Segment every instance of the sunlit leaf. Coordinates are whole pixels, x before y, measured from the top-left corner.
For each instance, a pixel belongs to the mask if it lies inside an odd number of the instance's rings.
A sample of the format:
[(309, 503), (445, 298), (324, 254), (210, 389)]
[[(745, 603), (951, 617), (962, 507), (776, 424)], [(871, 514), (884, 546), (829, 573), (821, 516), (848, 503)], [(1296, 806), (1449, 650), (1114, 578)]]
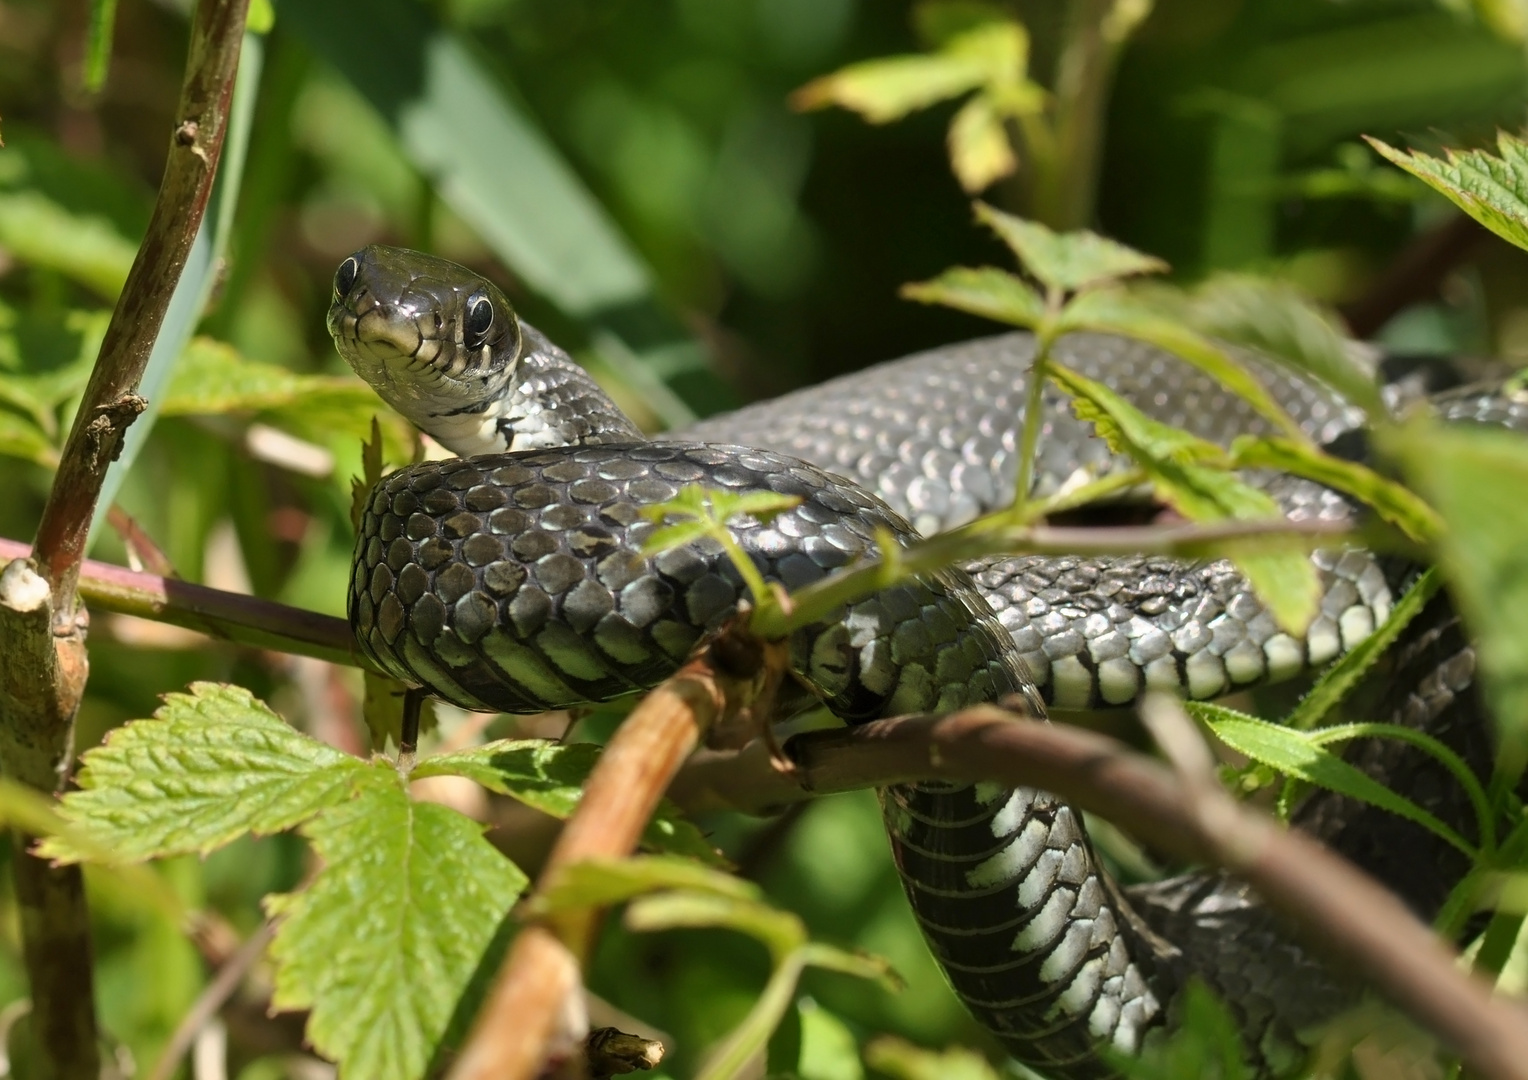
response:
[[(553, 817), (567, 818), (582, 798), (583, 786), (599, 758), (600, 748), (591, 743), (554, 743), (541, 740), (500, 740), (467, 750), (423, 758), (411, 773), (412, 779), (441, 775), (459, 775), (473, 780), (489, 790), (506, 795)], [(664, 800), (644, 831), (642, 844), (651, 850), (686, 856), (718, 867), (727, 865), (700, 831), (669, 800)]]
[(304, 375), (276, 365), (250, 360), (226, 343), (199, 336), (190, 342), (175, 369), (162, 410), (162, 416), (205, 415), (273, 410), (325, 398), (348, 407), (378, 409), (376, 394), (357, 379), (348, 376)]
[(57, 450), (52, 443), (33, 421), (26, 417), (7, 411), (0, 411), (0, 455), (17, 458), (48, 467), (56, 466)]
[(903, 285), (899, 294), (905, 298), (928, 304), (939, 304), (991, 319), (1031, 329), (1036, 328), (1045, 317), (1045, 303), (1032, 286), (1014, 274), (992, 267), (973, 268), (955, 267), (928, 281)]
[(1330, 387), (1373, 418), (1387, 416), (1373, 372), (1350, 351), (1350, 344), (1334, 323), (1296, 288), (1286, 283), (1243, 275), (1216, 276), (1188, 294), (1178, 294), (1177, 301), (1166, 291), (1153, 291), (1144, 298), (1150, 303), (1163, 303), (1162, 311), (1177, 314), (1198, 330), (1221, 340), (1248, 347), (1300, 374), (1306, 375)]
[(1023, 27), (1012, 21), (983, 23), (949, 38), (935, 54), (885, 57), (856, 63), (807, 84), (792, 95), (791, 104), (798, 109), (813, 109), (836, 105), (856, 112), (872, 123), (886, 123), (933, 104), (989, 84), (1022, 80), (1027, 65), (1028, 39)]
[(481, 826), (445, 806), (410, 799), (390, 767), (371, 769), (372, 778), (354, 799), (324, 812), (302, 827), (324, 867), (300, 892), (267, 898), (266, 908), (280, 923), (270, 954), (277, 965), (272, 1007), (281, 1010), (310, 1009), (305, 1036), (318, 1051), (340, 1063), (339, 1076), (348, 1080), (417, 1080), (435, 1058), (459, 1017), (476, 1011), (462, 1006), (480, 969), (495, 966), (484, 955), (502, 948), (506, 914), (527, 884), (527, 877), (483, 838)]
[(1004, 125), (1004, 118), (987, 95), (978, 94), (963, 105), (952, 120), (948, 135), (948, 150), (952, 167), (963, 189), (969, 193), (979, 192), (997, 180), (1015, 172), (1018, 162)]
[(1528, 497), (1528, 439), (1520, 433), (1484, 427), (1430, 425), (1417, 422), (1382, 441), (1382, 449), (1400, 461), (1407, 479), (1438, 509), (1447, 525), (1437, 546), (1455, 598), (1478, 639), (1478, 655), (1485, 692), (1499, 727), (1499, 767), (1516, 777), (1528, 760), (1528, 650), (1522, 648), (1528, 637)]
[(1274, 437), (1241, 437), (1231, 446), (1231, 458), (1238, 467), (1276, 469), (1306, 477), (1353, 496), (1372, 508), (1385, 520), (1395, 525), (1417, 542), (1427, 542), (1438, 534), (1443, 524), (1435, 511), (1411, 491), (1364, 465), (1326, 454), (1307, 442)]
[(963, 1047), (951, 1047), (941, 1051), (927, 1050), (894, 1036), (878, 1036), (867, 1044), (864, 1051), (866, 1063), (873, 1069), (897, 1080), (999, 1080), (999, 1073), (980, 1053)]
[[(1145, 470), (1159, 496), (1188, 518), (1197, 521), (1238, 520), (1281, 520), (1282, 514), (1272, 498), (1226, 470), (1229, 463), (1220, 447), (1146, 416), (1109, 388), (1054, 363), (1049, 367), (1051, 377), (1073, 396), (1073, 407), (1080, 420), (1090, 421), (1116, 451), (1126, 453)], [(1253, 543), (1232, 540), (1225, 545), (1226, 554), (1237, 564), (1279, 625), (1294, 635), (1302, 634), (1317, 612), (1321, 595), (1318, 573), (1301, 545), (1270, 540)]]
[(990, 227), (1013, 251), (1027, 272), (1046, 287), (1066, 292), (1077, 292), (1128, 277), (1144, 274), (1165, 272), (1169, 267), (1162, 261), (1086, 230), (1058, 233), (1039, 223), (1012, 215), (982, 203), (976, 203), (977, 219)]
[[(191, 852), (204, 854), (250, 832), (266, 834), (293, 827), (325, 807), (347, 799), (371, 766), (295, 730), (242, 687), (194, 682), (187, 693), (170, 694), (152, 719), (132, 722), (110, 733), (103, 746), (84, 753), (78, 789), (63, 798), (62, 813), (86, 835), (127, 861)], [(49, 857), (72, 862), (84, 856), (62, 839), (52, 839), (43, 848)]]
[(1300, 730), (1314, 729), (1345, 697), (1437, 592), (1443, 580), (1435, 569), (1428, 569), (1395, 605), (1386, 620), (1372, 633), (1325, 671), (1312, 688), (1285, 720), (1285, 726)]
[(1283, 774), (1356, 799), (1396, 814), (1425, 827), (1473, 859), (1475, 849), (1435, 816), (1324, 748), (1313, 735), (1252, 718), (1225, 708), (1202, 702), (1187, 703), (1192, 716), (1207, 724), (1219, 739), (1236, 751)]
[(1123, 291), (1110, 289), (1090, 292), (1069, 301), (1059, 321), (1065, 328), (1118, 334), (1147, 342), (1174, 354), (1200, 370), (1248, 402), (1257, 413), (1293, 439), (1306, 440), (1295, 422), (1256, 378), (1215, 343), (1181, 322), (1168, 317), (1158, 309)]
[(1506, 132), (1498, 132), (1497, 145), (1500, 157), (1483, 150), (1462, 151), (1446, 150), (1444, 159), (1420, 152), (1401, 151), (1373, 137), (1367, 140), (1384, 157), (1439, 191), (1481, 224), (1516, 246), (1528, 249), (1528, 142)]

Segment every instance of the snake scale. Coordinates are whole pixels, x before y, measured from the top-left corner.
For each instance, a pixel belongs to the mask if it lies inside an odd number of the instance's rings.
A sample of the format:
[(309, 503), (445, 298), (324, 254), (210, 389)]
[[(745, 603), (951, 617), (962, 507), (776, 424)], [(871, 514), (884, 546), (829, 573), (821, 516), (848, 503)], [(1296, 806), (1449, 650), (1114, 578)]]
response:
[[(661, 681), (745, 598), (745, 586), (719, 544), (706, 539), (648, 558), (638, 550), (655, 526), (641, 514), (689, 484), (799, 496), (799, 504), (767, 522), (736, 518), (733, 535), (766, 578), (794, 590), (876, 551), (877, 529), (906, 542), (1010, 503), (1032, 339), (1013, 333), (907, 357), (650, 441), (564, 352), (519, 319), (495, 285), (449, 261), (373, 245), (343, 261), (327, 323), (341, 355), (389, 404), (460, 457), (400, 468), (370, 492), (357, 541), (348, 609), (361, 648), (391, 675), (465, 708), (531, 712), (605, 700)], [(912, 910), (958, 997), (1017, 1059), (1055, 1078), (1110, 1076), (1107, 1049), (1134, 1052), (1175, 1020), (1189, 978), (1204, 979), (1231, 1007), (1258, 1067), (1274, 1071), (1300, 1058), (1309, 1031), (1355, 1001), (1356, 989), (1302, 950), (1240, 882), (1205, 872), (1123, 890), (1100, 867), (1078, 813), (1044, 791), (923, 782), (881, 792), (887, 831)], [(794, 634), (789, 644), (794, 674), (846, 723), (1025, 695), (1034, 711), (1127, 704), (1154, 685), (1203, 699), (1321, 665), (1362, 639), (1387, 615), (1403, 572), (1355, 550), (1316, 553), (1324, 590), (1320, 614), (1303, 640), (1283, 634), (1231, 565), (1155, 559), (992, 558), (901, 583)], [(1125, 394), (1148, 414), (1221, 442), (1266, 426), (1242, 401), (1168, 353), (1118, 338), (1074, 334), (1057, 345), (1061, 361)], [(1472, 694), (1473, 654), (1456, 621), (1442, 608), (1391, 669), (1369, 680), (1371, 717), (1437, 728), (1482, 771), (1490, 756)], [(1318, 793), (1300, 811), (1302, 823), (1396, 886), (1424, 917), (1440, 903), (1458, 856), (1424, 831), (1371, 809)], [(1036, 490), (1122, 467), (1057, 394), (1045, 397)], [(1328, 443), (1356, 430), (1363, 417), (1326, 392), (1251, 358), (1248, 362), (1309, 435)], [(1412, 776), (1424, 805), (1466, 833), (1473, 827), (1458, 793), (1425, 756), (1391, 743), (1363, 749), (1391, 773)], [(1275, 474), (1256, 477), (1292, 517), (1345, 521), (1354, 511), (1338, 496), (1314, 484)], [(1469, 398), (1458, 411), (1490, 409)]]

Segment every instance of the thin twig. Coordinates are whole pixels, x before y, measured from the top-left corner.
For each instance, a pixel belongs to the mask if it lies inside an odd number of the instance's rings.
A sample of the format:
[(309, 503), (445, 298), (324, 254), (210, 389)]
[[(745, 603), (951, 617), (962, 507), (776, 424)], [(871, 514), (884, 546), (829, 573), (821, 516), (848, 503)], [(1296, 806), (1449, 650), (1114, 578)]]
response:
[[(249, 0), (200, 0), (193, 17), (186, 70), (164, 175), (150, 224), (111, 319), (65, 447), (39, 525), (34, 560), (14, 559), (4, 569), (5, 591), (0, 606), (0, 772), (40, 790), (57, 792), (72, 763), (73, 728), (88, 670), (83, 612), (77, 606), (76, 583), (95, 506), (110, 462), (119, 454), (125, 430), (146, 405), (136, 390), (205, 209), (221, 149)], [(26, 838), (20, 837), (12, 867), (20, 909), (23, 951), (34, 1004), (35, 1074), (45, 1080), (99, 1080), (100, 1058), (92, 988), (93, 965), (83, 879), (77, 867), (55, 868), (26, 853)]]
[[(371, 667), (356, 650), (347, 621), (304, 609), (87, 559), (81, 563), (77, 593), (91, 608), (135, 616), (176, 625), (241, 644), (353, 666)], [(0, 563), (29, 557), (31, 549), (18, 541), (0, 538)]]
[[(704, 735), (725, 713), (767, 699), (783, 665), (749, 644), (739, 649), (736, 637), (725, 635), (643, 699), (612, 738), (588, 780), (578, 808), (569, 819), (538, 880), (538, 893), (567, 866), (591, 858), (624, 856), (632, 852), (673, 776)], [(578, 967), (587, 956), (598, 924), (598, 911), (582, 910), (562, 913), (521, 930), (497, 976), (489, 998), (449, 1075), (452, 1080), (533, 1080), (551, 1057), (575, 1052), (587, 1032)]]
[(249, 0), (200, 0), (193, 16), (187, 65), (163, 177), (149, 225), (118, 300), (62, 454), (59, 468), (39, 525), (36, 548), (43, 575), (51, 585), (56, 621), (73, 617), (75, 579), (83, 556), (92, 516), (108, 466), (120, 452), (123, 433), (145, 406), (136, 392), (169, 303), (205, 213), (224, 140)]
[(273, 924), (265, 923), (226, 961), (179, 1023), (148, 1076), (148, 1080), (170, 1080), (179, 1064), (195, 1042), (198, 1035), (239, 987), (249, 971), (264, 953), (273, 935)]
[(1216, 865), (1237, 873), (1325, 955), (1366, 977), (1372, 984), (1491, 1080), (1528, 1080), (1528, 1012), (1521, 1004), (1491, 997), (1489, 986), (1457, 969), (1455, 955), (1387, 889), (1314, 840), (1283, 829), (1257, 810), (1241, 805), (1216, 786), (1189, 791), (1169, 768), (1103, 735), (1072, 726), (1032, 722), (994, 706), (981, 706), (942, 718), (910, 717), (793, 737), (784, 748), (796, 767), (793, 773), (771, 766), (761, 745), (731, 755), (707, 754), (687, 769), (669, 792), (682, 805), (767, 811), (809, 796), (924, 779), (991, 781), (1042, 788), (1113, 821), (1126, 823), (1141, 840), (1184, 861)]

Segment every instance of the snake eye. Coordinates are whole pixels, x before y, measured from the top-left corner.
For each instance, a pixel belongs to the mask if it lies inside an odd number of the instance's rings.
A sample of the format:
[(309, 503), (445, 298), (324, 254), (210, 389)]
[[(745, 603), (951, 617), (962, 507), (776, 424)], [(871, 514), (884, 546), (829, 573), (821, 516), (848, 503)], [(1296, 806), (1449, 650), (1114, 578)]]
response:
[(358, 273), (358, 261), (353, 257), (349, 257), (339, 266), (334, 279), (334, 287), (336, 298), (343, 300), (354, 286)]
[(482, 347), (494, 322), (494, 312), (492, 302), (481, 294), (469, 298), (463, 330), (464, 345), (471, 351)]

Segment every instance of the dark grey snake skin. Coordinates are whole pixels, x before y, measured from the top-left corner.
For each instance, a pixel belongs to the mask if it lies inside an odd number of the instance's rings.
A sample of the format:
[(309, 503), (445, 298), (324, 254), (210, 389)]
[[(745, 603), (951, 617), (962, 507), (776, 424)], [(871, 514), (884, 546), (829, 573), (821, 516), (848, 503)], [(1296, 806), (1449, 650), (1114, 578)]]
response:
[[(801, 503), (767, 524), (741, 519), (734, 535), (766, 577), (795, 589), (874, 552), (877, 528), (905, 540), (1009, 503), (1031, 341), (1016, 333), (918, 355), (648, 442), (565, 354), (517, 320), (497, 288), (463, 268), (415, 253), (371, 246), (341, 264), (329, 324), (340, 352), (391, 404), (463, 458), (408, 467), (386, 477), (370, 495), (357, 543), (349, 612), (363, 650), (395, 677), (469, 708), (529, 712), (606, 699), (659, 682), (736, 606), (745, 589), (719, 545), (702, 541), (649, 559), (637, 551), (654, 526), (639, 513), (691, 484), (799, 495)], [(1109, 1076), (1104, 1048), (1133, 1052), (1172, 1020), (1187, 978), (1205, 979), (1235, 1010), (1255, 1059), (1270, 1069), (1298, 1058), (1306, 1031), (1351, 1003), (1355, 992), (1295, 945), (1238, 882), (1200, 874), (1123, 892), (1102, 871), (1076, 812), (1041, 791), (919, 783), (882, 792), (888, 831), (910, 902), (956, 993), (1017, 1058), (1055, 1077)], [(1387, 615), (1395, 582), (1364, 552), (1318, 554), (1326, 591), (1320, 618), (1303, 641), (1281, 633), (1229, 564), (1184, 565), (1164, 560), (991, 559), (890, 588), (794, 635), (790, 649), (797, 674), (845, 721), (955, 708), (1012, 693), (1069, 707), (1128, 703), (1149, 685), (1204, 698), (1320, 664), (1354, 644)], [(1262, 424), (1243, 403), (1163, 352), (1116, 339), (1078, 335), (1061, 343), (1061, 358), (1161, 418), (1223, 441)], [(1038, 478), (1041, 491), (1118, 466), (1057, 397), (1047, 397)], [(1308, 431), (1329, 441), (1361, 418), (1322, 392), (1265, 368), (1261, 373)], [(1262, 477), (1291, 515), (1345, 519), (1348, 505), (1316, 485)], [(1316, 798), (1305, 813), (1319, 835), (1372, 827), (1373, 813)], [(1437, 811), (1461, 817), (1445, 794)]]

